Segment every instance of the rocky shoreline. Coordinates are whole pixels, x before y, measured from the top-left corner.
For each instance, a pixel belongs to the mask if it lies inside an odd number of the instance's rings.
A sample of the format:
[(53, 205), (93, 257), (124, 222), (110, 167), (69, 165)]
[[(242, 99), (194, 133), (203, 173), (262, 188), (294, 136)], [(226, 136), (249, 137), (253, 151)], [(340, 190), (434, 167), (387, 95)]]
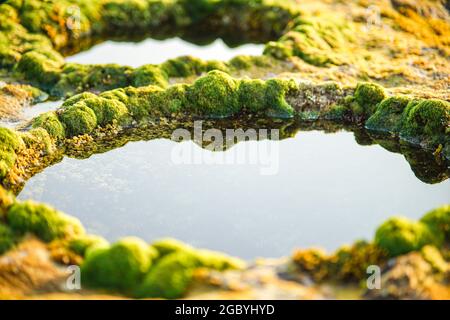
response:
[[(204, 120), (211, 126), (264, 126), (282, 129), (282, 139), (294, 135), (299, 128), (344, 129), (354, 132), (358, 143), (379, 144), (390, 151), (403, 153), (420, 180), (435, 183), (448, 179), (450, 159), (450, 97), (449, 93), (450, 15), (443, 1), (388, 0), (360, 1), (344, 4), (340, 1), (253, 0), (249, 1), (175, 0), (33, 1), (7, 0), (0, 3), (0, 118), (14, 118), (23, 108), (52, 97), (65, 99), (59, 109), (39, 115), (21, 129), (0, 129), (0, 299), (84, 298), (223, 298), (306, 299), (351, 298), (374, 299), (450, 299), (449, 237), (450, 206), (446, 205), (429, 212), (419, 221), (391, 218), (377, 229), (373, 240), (357, 242), (330, 254), (314, 249), (297, 250), (288, 258), (247, 262), (215, 252), (194, 248), (170, 238), (149, 244), (137, 238), (126, 238), (113, 244), (96, 235), (88, 235), (78, 220), (44, 204), (19, 201), (14, 197), (30, 177), (66, 156), (83, 157), (113, 149), (130, 141), (169, 138), (174, 128), (185, 127), (191, 130), (193, 120)], [(241, 38), (229, 41), (266, 43), (264, 54), (256, 57), (238, 56), (229, 61), (209, 61), (187, 56), (137, 68), (118, 65), (83, 65), (66, 62), (64, 56), (86, 49), (95, 43), (118, 37), (132, 39), (139, 33), (151, 36), (181, 35), (194, 39), (200, 34), (188, 34), (187, 29), (209, 31), (214, 38), (239, 34)], [(68, 275), (67, 265), (80, 266), (83, 276), (83, 290), (69, 293), (64, 285)], [(371, 264), (382, 268), (382, 290), (365, 290), (367, 269)]]

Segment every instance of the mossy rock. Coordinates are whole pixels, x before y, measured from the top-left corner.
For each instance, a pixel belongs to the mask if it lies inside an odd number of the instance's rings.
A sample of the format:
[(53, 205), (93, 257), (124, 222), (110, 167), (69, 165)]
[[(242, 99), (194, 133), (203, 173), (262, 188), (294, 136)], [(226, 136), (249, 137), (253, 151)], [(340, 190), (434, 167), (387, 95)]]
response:
[(119, 89), (115, 89), (108, 91), (106, 91), (100, 94), (99, 93), (99, 97), (112, 100), (117, 100), (121, 102), (126, 105), (128, 104), (129, 100), (129, 98), (124, 88), (117, 88)]
[(23, 73), (24, 77), (29, 80), (37, 81), (37, 84), (41, 84), (43, 88), (48, 88), (56, 83), (59, 79), (59, 75), (61, 71), (61, 68), (64, 63), (62, 57), (51, 57), (43, 51), (31, 51), (24, 54), (17, 65), (17, 70)]
[(133, 86), (138, 87), (152, 85), (156, 85), (164, 88), (168, 86), (168, 77), (166, 73), (157, 66), (153, 65), (145, 65), (134, 70), (131, 75), (131, 82)]
[(389, 256), (393, 257), (419, 250), (424, 246), (430, 244), (439, 244), (439, 239), (433, 233), (429, 226), (421, 222), (412, 221), (406, 218), (399, 217), (395, 217), (386, 221), (377, 229), (375, 237), (375, 244), (387, 252)]
[(17, 151), (23, 148), (23, 142), (18, 134), (14, 131), (7, 128), (1, 127), (0, 128), (0, 145), (2, 150), (8, 149), (12, 150)]
[(102, 9), (103, 11), (103, 17), (109, 24), (111, 28), (122, 30), (140, 27), (141, 28), (150, 25), (151, 17), (149, 9), (149, 2), (145, 0), (129, 0), (125, 1), (121, 0), (110, 0), (105, 2)]
[(420, 221), (427, 225), (434, 230), (434, 233), (440, 237), (445, 239), (445, 241), (450, 242), (450, 205), (446, 205), (432, 210), (424, 215)]
[(111, 124), (115, 121), (121, 124), (128, 124), (130, 119), (127, 107), (121, 102), (117, 100), (106, 99), (99, 97), (92, 98), (86, 99), (82, 101), (85, 105), (94, 111), (97, 121), (98, 126), (104, 126), (108, 124)]
[(222, 118), (231, 116), (237, 113), (240, 109), (237, 92), (237, 83), (227, 74), (220, 71), (210, 71), (207, 75), (202, 77), (195, 81), (195, 83), (188, 88), (187, 93), (188, 99), (194, 114), (200, 116), (204, 116), (214, 118)]
[(137, 121), (141, 121), (147, 119), (151, 116), (157, 116), (161, 114), (164, 109), (166, 103), (164, 95), (165, 91), (161, 87), (150, 85), (152, 86), (142, 87), (138, 88), (130, 87), (125, 88), (125, 92), (127, 96), (127, 102), (126, 106), (132, 118)]
[(105, 248), (109, 246), (109, 242), (102, 237), (94, 235), (80, 235), (70, 240), (67, 245), (68, 249), (77, 254), (83, 257), (88, 254), (89, 250), (94, 250), (97, 248)]
[(66, 129), (66, 136), (71, 137), (91, 133), (97, 126), (97, 118), (94, 111), (85, 104), (84, 101), (79, 101), (73, 105), (63, 109), (59, 116)]
[(44, 128), (34, 128), (29, 131), (21, 133), (21, 137), (28, 149), (29, 148), (36, 148), (45, 152), (48, 154), (52, 153), (55, 149), (55, 145), (53, 142), (54, 140)]
[(58, 239), (64, 239), (73, 237), (79, 235), (84, 234), (84, 229), (78, 219), (74, 218), (43, 204), (39, 204), (32, 201), (27, 201), (13, 204), (7, 212), (7, 220), (8, 224), (13, 230), (23, 234), (26, 233), (33, 233), (44, 241), (49, 242)]
[(187, 92), (188, 85), (184, 84), (175, 84), (166, 89), (162, 94), (163, 98), (162, 106), (164, 110), (167, 114), (178, 113), (187, 111), (187, 107), (188, 103), (186, 95), (186, 90)]
[(338, 104), (330, 106), (328, 109), (325, 110), (321, 116), (322, 118), (326, 120), (337, 121), (345, 121), (350, 118), (352, 113), (348, 106), (339, 104)]
[(17, 158), (17, 152), (21, 150), (25, 147), (24, 143), (20, 136), (15, 132), (11, 130), (6, 128), (0, 127), (0, 178), (5, 177), (8, 172), (14, 164)]
[(232, 269), (242, 269), (245, 267), (245, 263), (241, 260), (237, 258), (232, 257), (225, 254), (209, 250), (199, 250), (197, 249), (195, 253), (202, 267), (216, 270), (221, 271)]
[(239, 86), (239, 102), (242, 108), (252, 113), (257, 113), (267, 108), (266, 94), (267, 88), (266, 83), (262, 80), (256, 79), (254, 80), (244, 80), (240, 81)]
[(342, 65), (348, 52), (349, 43), (354, 42), (355, 38), (354, 32), (347, 21), (331, 15), (312, 17), (305, 18), (301, 17), (290, 22), (291, 26), (290, 30), (283, 35), (277, 42), (269, 42), (265, 48), (264, 54), (272, 56), (279, 59), (285, 59), (293, 56), (297, 56), (306, 62), (315, 66), (324, 67), (332, 65)]
[(161, 298), (174, 299), (182, 297), (186, 292), (189, 285), (191, 283), (194, 270), (200, 266), (200, 263), (196, 257), (196, 256), (188, 252), (181, 251), (172, 253), (165, 256), (152, 268), (136, 291), (135, 295), (140, 298)]
[(449, 143), (450, 111), (450, 103), (446, 101), (434, 99), (430, 99), (428, 100), (414, 101), (407, 106), (404, 113), (403, 126), (399, 136), (409, 139), (418, 140), (426, 139), (429, 144), (433, 145)]
[(334, 254), (329, 257), (327, 266), (328, 272), (328, 276), (334, 279), (343, 280), (355, 280), (359, 281), (363, 279), (367, 276), (367, 268), (371, 265), (377, 265), (381, 266), (387, 261), (386, 253), (375, 244), (363, 240), (359, 240), (350, 245), (346, 245), (339, 248)]
[(285, 119), (292, 118), (294, 114), (294, 109), (290, 106), (286, 100), (286, 96), (293, 91), (299, 89), (294, 80), (271, 79), (266, 81), (266, 92), (267, 116), (275, 118), (280, 118)]
[(126, 238), (121, 240), (109, 247), (100, 247), (89, 250), (81, 269), (83, 277), (82, 280), (87, 286), (95, 288), (102, 288), (119, 291), (127, 293), (134, 289), (142, 280), (145, 275), (149, 270), (153, 261), (157, 256), (157, 251), (138, 238)]
[(228, 64), (228, 63), (222, 61), (216, 60), (209, 60), (205, 62), (205, 64), (204, 71), (207, 72), (215, 70), (224, 71), (222, 72), (228, 73), (230, 72), (230, 68)]
[(165, 239), (160, 239), (155, 241), (152, 243), (152, 247), (156, 249), (158, 251), (159, 255), (160, 258), (169, 254), (176, 252), (180, 252), (189, 250), (193, 250), (193, 248), (185, 243), (175, 239), (171, 238), (163, 238)]
[(355, 100), (362, 109), (363, 115), (367, 118), (374, 114), (377, 109), (378, 104), (382, 101), (387, 97), (386, 93), (383, 87), (377, 84), (373, 83), (359, 83), (357, 86), (354, 94)]
[(161, 70), (170, 77), (187, 77), (201, 74), (202, 72), (206, 71), (206, 65), (204, 61), (198, 58), (190, 56), (183, 56), (177, 58), (168, 60), (161, 65)]
[(134, 69), (128, 66), (121, 66), (117, 64), (84, 65), (73, 63), (66, 63), (60, 73), (60, 78), (56, 84), (51, 89), (51, 93), (52, 95), (64, 97), (89, 90), (93, 90), (102, 92), (108, 90), (125, 87), (131, 84), (131, 75)]
[(82, 92), (84, 93), (77, 94), (65, 100), (62, 105), (62, 108), (66, 108), (75, 104), (80, 101), (86, 100), (89, 99), (93, 99), (97, 97), (98, 96), (93, 93), (89, 92)]
[(220, 271), (231, 269), (241, 269), (246, 265), (241, 260), (219, 253), (207, 250), (198, 250), (176, 240), (170, 239), (163, 239), (152, 244), (160, 254), (160, 258), (155, 265), (146, 276), (142, 284), (137, 289), (135, 293), (138, 298), (161, 298), (174, 299), (182, 297), (186, 292), (191, 283), (195, 269), (202, 268), (212, 269)]
[(0, 68), (11, 68), (15, 66), (19, 60), (20, 60), (21, 56), (18, 52), (11, 49), (4, 48), (0, 48)]
[(50, 136), (58, 140), (63, 140), (65, 137), (65, 129), (56, 112), (52, 111), (51, 112), (47, 112), (40, 115), (36, 118), (33, 119), (32, 124), (32, 128), (42, 128), (46, 130)]
[(117, 64), (105, 64), (103, 65), (96, 65), (88, 66), (88, 71), (84, 78), (84, 82), (85, 86), (101, 91), (109, 90), (117, 88), (121, 88), (130, 85), (130, 80), (133, 69), (127, 66), (121, 66)]
[(403, 113), (405, 109), (411, 100), (407, 97), (397, 96), (399, 97), (391, 97), (383, 100), (379, 105), (375, 113), (366, 121), (365, 126), (367, 129), (385, 132), (398, 133), (400, 132), (402, 125)]
[(253, 67), (266, 67), (270, 65), (269, 58), (270, 57), (264, 56), (256, 56), (240, 55), (235, 57), (229, 61), (229, 65), (234, 68), (238, 70), (245, 70), (249, 69)]

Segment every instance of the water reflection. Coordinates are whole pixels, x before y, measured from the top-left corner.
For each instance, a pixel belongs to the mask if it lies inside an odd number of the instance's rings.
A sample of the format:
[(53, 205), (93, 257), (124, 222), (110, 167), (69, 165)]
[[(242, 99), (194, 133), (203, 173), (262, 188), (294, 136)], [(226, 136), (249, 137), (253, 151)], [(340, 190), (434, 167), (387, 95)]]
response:
[[(330, 135), (309, 126), (310, 131), (299, 130), (299, 126), (280, 126), (283, 138), (295, 136), (278, 142), (269, 140), (240, 143), (225, 152), (213, 152), (202, 149), (191, 141), (183, 143), (212, 158), (219, 157), (228, 152), (246, 153), (250, 144), (265, 144), (278, 150), (279, 171), (272, 175), (261, 175), (259, 164), (218, 165), (174, 163), (172, 151), (180, 144), (162, 138), (169, 138), (171, 130), (155, 131), (136, 130), (113, 140), (106, 139), (95, 147), (87, 145), (85, 150), (67, 149), (69, 154), (86, 160), (67, 158), (30, 179), (19, 196), (20, 200), (29, 198), (50, 203), (60, 209), (80, 218), (89, 231), (103, 235), (112, 240), (129, 235), (139, 236), (149, 241), (160, 237), (171, 236), (199, 246), (223, 251), (246, 258), (259, 256), (272, 257), (286, 255), (295, 247), (322, 246), (330, 250), (359, 238), (372, 238), (374, 230), (383, 220), (395, 214), (401, 214), (418, 219), (425, 211), (448, 202), (450, 195), (449, 181), (433, 185), (423, 183), (415, 177), (402, 155), (388, 152), (379, 145), (361, 146), (355, 143), (354, 135), (369, 144), (374, 141), (363, 132), (337, 132)], [(134, 140), (148, 140), (152, 141), (128, 142)]]
[(138, 42), (130, 42), (108, 41), (98, 44), (86, 51), (81, 52), (66, 58), (66, 61), (71, 62), (85, 64), (95, 64), (114, 63), (136, 67), (146, 64), (159, 64), (169, 59), (178, 57), (184, 55), (190, 55), (207, 60), (221, 60), (226, 61), (238, 55), (262, 55), (264, 45), (254, 44), (245, 44), (232, 48), (227, 45), (223, 40), (217, 39), (210, 43), (200, 46), (186, 41), (179, 38), (171, 38), (162, 40), (148, 39)]

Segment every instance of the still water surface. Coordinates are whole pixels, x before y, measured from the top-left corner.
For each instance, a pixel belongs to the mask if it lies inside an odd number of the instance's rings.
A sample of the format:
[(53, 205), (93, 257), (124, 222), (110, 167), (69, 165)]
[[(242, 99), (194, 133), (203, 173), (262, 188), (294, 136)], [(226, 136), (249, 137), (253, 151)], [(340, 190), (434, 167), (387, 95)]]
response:
[[(18, 198), (46, 202), (80, 219), (90, 232), (102, 235), (112, 241), (124, 236), (134, 235), (150, 241), (162, 237), (174, 237), (197, 246), (218, 250), (249, 259), (256, 257), (278, 257), (289, 254), (296, 247), (319, 246), (331, 250), (360, 238), (371, 239), (376, 227), (389, 217), (399, 214), (418, 219), (428, 210), (450, 202), (450, 184), (448, 180), (436, 185), (425, 184), (416, 178), (402, 155), (388, 152), (379, 146), (360, 146), (354, 140), (353, 134), (346, 132), (327, 134), (319, 131), (299, 132), (295, 138), (279, 141), (242, 142), (226, 152), (245, 154), (253, 143), (273, 151), (265, 154), (260, 164), (179, 164), (172, 154), (180, 145), (189, 146), (210, 159), (223, 157), (224, 153), (203, 150), (191, 142), (180, 144), (167, 140), (128, 143), (124, 147), (83, 160), (67, 158), (29, 180)], [(262, 175), (263, 167), (275, 169), (271, 175)]]
[(207, 60), (221, 60), (226, 61), (238, 55), (261, 55), (263, 51), (264, 45), (254, 44), (246, 44), (233, 48), (228, 47), (220, 38), (210, 44), (203, 46), (199, 46), (178, 38), (171, 39), (163, 40), (147, 39), (143, 41), (134, 43), (130, 42), (107, 41), (94, 46), (87, 51), (81, 52), (66, 58), (66, 61), (84, 64), (95, 64), (114, 63), (136, 67), (146, 64), (158, 64), (164, 62), (169, 59), (185, 55), (190, 55)]

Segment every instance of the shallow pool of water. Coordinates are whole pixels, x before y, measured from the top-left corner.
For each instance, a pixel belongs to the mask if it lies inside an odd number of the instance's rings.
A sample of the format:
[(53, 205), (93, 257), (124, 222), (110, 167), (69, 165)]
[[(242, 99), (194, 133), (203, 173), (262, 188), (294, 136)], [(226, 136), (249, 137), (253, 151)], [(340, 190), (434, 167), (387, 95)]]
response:
[(27, 122), (43, 113), (50, 111), (56, 110), (62, 103), (62, 101), (48, 101), (40, 103), (30, 106), (24, 107), (21, 111), (19, 115), (13, 119), (6, 119), (0, 120), (0, 126), (9, 128), (13, 129), (25, 124)]
[(226, 61), (238, 55), (261, 55), (263, 51), (264, 45), (254, 44), (246, 44), (233, 48), (228, 47), (220, 38), (210, 44), (203, 46), (196, 45), (179, 38), (171, 38), (173, 39), (161, 40), (147, 39), (140, 42), (127, 42), (107, 41), (94, 46), (88, 50), (66, 58), (66, 61), (84, 64), (95, 64), (114, 63), (136, 67), (146, 64), (158, 64), (170, 59), (185, 55), (190, 55), (207, 60), (221, 60)]
[[(177, 143), (163, 139), (144, 142), (133, 142), (107, 153), (95, 155), (85, 160), (66, 158), (28, 181), (18, 198), (46, 202), (80, 219), (90, 232), (102, 235), (112, 241), (124, 236), (134, 235), (150, 241), (162, 237), (174, 237), (198, 246), (222, 251), (245, 258), (264, 257), (277, 257), (289, 254), (294, 248), (318, 246), (331, 250), (360, 238), (371, 239), (376, 227), (389, 217), (399, 214), (418, 219), (428, 210), (450, 201), (450, 184), (448, 180), (436, 185), (425, 184), (416, 178), (402, 155), (390, 153), (376, 145), (363, 147), (355, 143), (353, 134), (346, 132), (327, 134), (317, 131), (299, 132), (295, 138), (279, 141), (242, 142), (224, 153), (204, 150), (191, 142)], [(246, 161), (242, 164), (217, 164), (225, 154), (244, 155), (252, 145), (261, 148), (262, 159), (253, 163)], [(187, 148), (212, 164), (188, 164), (179, 161), (180, 148)]]

